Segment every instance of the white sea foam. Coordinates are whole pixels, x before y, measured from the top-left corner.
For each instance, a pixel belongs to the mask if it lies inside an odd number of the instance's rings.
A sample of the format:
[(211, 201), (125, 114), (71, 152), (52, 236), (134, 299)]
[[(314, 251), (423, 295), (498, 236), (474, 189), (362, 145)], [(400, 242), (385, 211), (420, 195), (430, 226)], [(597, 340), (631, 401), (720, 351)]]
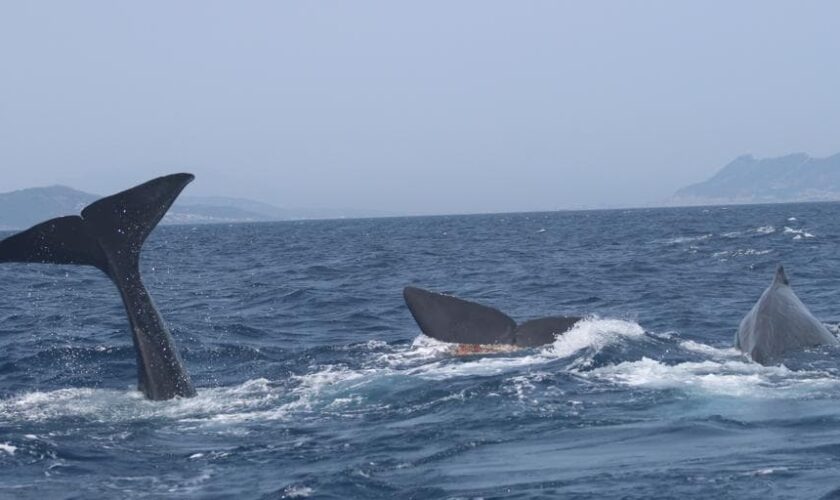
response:
[(601, 319), (597, 317), (590, 317), (579, 322), (569, 331), (558, 337), (552, 345), (544, 349), (544, 353), (557, 357), (568, 357), (584, 349), (590, 348), (598, 351), (609, 344), (619, 342), (627, 338), (638, 338), (644, 336), (644, 330), (638, 323), (615, 319)]
[(433, 380), (442, 380), (454, 377), (473, 376), (487, 376), (499, 374), (524, 366), (545, 363), (555, 360), (555, 357), (546, 356), (541, 353), (526, 355), (520, 355), (472, 356), (461, 359), (447, 359), (433, 362), (405, 370), (405, 374)]
[[(487, 376), (512, 372), (505, 392), (525, 402), (534, 389), (539, 374), (567, 371), (586, 378), (634, 387), (667, 388), (731, 396), (767, 397), (787, 397), (840, 388), (840, 380), (826, 372), (791, 371), (783, 366), (766, 367), (746, 361), (735, 348), (719, 348), (688, 340), (679, 342), (680, 349), (701, 355), (703, 361), (669, 364), (648, 358), (592, 368), (594, 356), (608, 346), (637, 341), (646, 336), (643, 327), (632, 321), (591, 317), (583, 320), (551, 344), (540, 348), (496, 355), (455, 357), (451, 355), (452, 344), (442, 343), (421, 335), (410, 345), (367, 344), (369, 354), (356, 367), (337, 364), (316, 365), (279, 383), (260, 378), (229, 387), (199, 388), (197, 397), (160, 402), (147, 401), (134, 389), (123, 390), (72, 388), (46, 392), (31, 392), (0, 400), (0, 424), (15, 421), (46, 421), (72, 417), (95, 422), (127, 422), (166, 419), (183, 428), (209, 427), (220, 433), (249, 433), (248, 427), (235, 424), (257, 421), (283, 420), (289, 418), (321, 418), (325, 415), (351, 416), (388, 407), (389, 402), (380, 400), (382, 393), (395, 384), (469, 376)], [(464, 398), (464, 392), (443, 395), (443, 399)], [(0, 448), (11, 455), (15, 451), (7, 444)], [(566, 362), (540, 368), (559, 359)]]
[(803, 229), (796, 229), (786, 226), (785, 225), (784, 230), (784, 234), (794, 234), (793, 239), (798, 240), (803, 238), (813, 238), (816, 236)]
[(527, 376), (518, 376), (510, 379), (509, 382), (510, 383), (509, 387), (516, 396), (519, 401), (525, 401), (530, 393), (536, 388), (531, 378)]
[(715, 252), (713, 255), (713, 257), (725, 260), (726, 258), (733, 257), (757, 256), (764, 255), (771, 253), (773, 251), (770, 249), (759, 250), (750, 248), (746, 249), (731, 250)]
[(762, 226), (757, 228), (755, 231), (760, 234), (771, 234), (775, 232), (776, 230), (774, 226), (770, 225), (765, 225), (767, 226)]
[(69, 416), (83, 418), (96, 422), (139, 421), (161, 418), (186, 421), (201, 420), (218, 415), (235, 414), (275, 406), (283, 395), (279, 389), (273, 386), (265, 379), (255, 379), (236, 386), (220, 388), (200, 388), (196, 397), (158, 402), (148, 401), (135, 389), (124, 390), (79, 388), (70, 388), (44, 392), (37, 391), (22, 394), (8, 399), (0, 400), (0, 422), (25, 420), (30, 421), (48, 421), (64, 418)]
[(421, 334), (413, 340), (410, 348), (406, 350), (399, 350), (379, 358), (379, 362), (384, 362), (387, 366), (398, 368), (426, 360), (432, 360), (438, 358), (447, 357), (451, 356), (454, 345), (436, 340)]
[(321, 397), (321, 393), (339, 388), (343, 391), (328, 404), (332, 408), (360, 402), (354, 391), (364, 392), (364, 386), (375, 380), (391, 376), (418, 377), (424, 379), (440, 380), (455, 377), (496, 375), (528, 365), (539, 365), (570, 357), (583, 350), (590, 349), (594, 354), (607, 345), (644, 335), (644, 330), (636, 323), (624, 320), (590, 317), (581, 321), (551, 344), (540, 349), (490, 355), (467, 356), (453, 357), (454, 344), (441, 342), (420, 334), (409, 347), (389, 349), (374, 355), (360, 368), (354, 369), (331, 365), (325, 365), (308, 374), (292, 377), (299, 383), (290, 393), (298, 399), (286, 405), (286, 410), (310, 409), (327, 398)]
[[(325, 392), (332, 391), (338, 389), (341, 393), (345, 394), (366, 384), (372, 376), (377, 374), (377, 369), (350, 369), (346, 367), (331, 365), (326, 365), (321, 370), (299, 376), (292, 377), (300, 383), (290, 393), (296, 398), (286, 405), (284, 411), (293, 410), (312, 410), (317, 404), (321, 403), (326, 399), (328, 404), (334, 403), (336, 398), (323, 398), (319, 397)], [(337, 398), (347, 402), (354, 400), (354, 396), (344, 396)]]
[(747, 475), (756, 476), (764, 476), (773, 474), (777, 472), (785, 472), (790, 469), (786, 467), (775, 467), (773, 468), (766, 468), (760, 469), (747, 473)]
[(694, 352), (717, 358), (739, 358), (743, 355), (739, 350), (733, 347), (725, 348), (719, 348), (711, 346), (691, 340), (687, 340), (680, 342), (680, 347), (688, 351)]
[(12, 445), (8, 443), (0, 443), (0, 451), (4, 452), (10, 455), (14, 455), (17, 449), (17, 447)]
[(744, 360), (710, 360), (699, 362), (686, 362), (672, 365), (643, 357), (640, 361), (626, 362), (599, 368), (588, 372), (582, 372), (583, 376), (591, 377), (627, 386), (666, 389), (680, 389), (689, 392), (697, 392), (716, 395), (757, 398), (795, 398), (840, 388), (840, 380), (825, 372), (817, 371), (792, 371), (784, 366), (764, 366)]
[(351, 407), (361, 403), (364, 386), (393, 372), (390, 368), (370, 369), (353, 369), (336, 365), (313, 366), (310, 373), (292, 376), (290, 384), (278, 385), (262, 378), (247, 381), (240, 385), (217, 388), (199, 388), (196, 397), (158, 402), (148, 401), (135, 389), (122, 390), (81, 388), (70, 388), (44, 392), (36, 391), (0, 400), (0, 424), (12, 421), (44, 422), (70, 417), (85, 419), (91, 422), (134, 422), (165, 419), (187, 427), (221, 425), (220, 433), (248, 433), (247, 429), (232, 427), (228, 424), (253, 421), (283, 420), (296, 413), (345, 413)]
[[(157, 402), (149, 401), (133, 388), (123, 390), (84, 388), (69, 388), (50, 391), (34, 391), (0, 400), (0, 424), (13, 421), (45, 422), (70, 417), (79, 418), (94, 422), (131, 422), (165, 419), (187, 426), (224, 424), (219, 432), (249, 432), (225, 424), (244, 422), (285, 419), (294, 414), (305, 413), (316, 414), (331, 413), (347, 415), (362, 407), (369, 411), (376, 406), (374, 394), (392, 377), (402, 377), (439, 380), (453, 377), (490, 375), (504, 373), (524, 366), (546, 364), (588, 350), (595, 354), (605, 346), (644, 335), (643, 329), (635, 322), (591, 317), (580, 322), (550, 345), (537, 349), (486, 356), (452, 357), (453, 345), (437, 341), (421, 335), (409, 346), (392, 346), (377, 342), (365, 346), (372, 354), (358, 367), (350, 367), (339, 364), (313, 365), (306, 373), (292, 376), (280, 385), (263, 378), (253, 379), (234, 386), (199, 389), (196, 397)], [(456, 394), (444, 397), (464, 397)]]
[(313, 488), (302, 486), (289, 486), (283, 490), (283, 494), (281, 498), (303, 498), (310, 497), (314, 492)]
[(696, 236), (681, 236), (665, 240), (663, 241), (667, 244), (678, 244), (695, 242), (707, 240), (713, 237), (712, 233), (705, 234)]
[[(525, 355), (513, 353), (509, 355), (479, 356), (452, 361), (451, 356), (407, 370), (408, 374), (435, 379), (442, 379), (458, 376), (483, 376), (497, 374), (524, 366), (543, 364), (570, 357), (585, 349), (597, 352), (607, 345), (629, 338), (636, 338), (644, 335), (644, 331), (638, 323), (616, 319), (603, 319), (594, 316), (581, 320), (570, 330), (557, 338), (555, 342), (540, 349)], [(591, 358), (574, 360), (577, 366), (588, 364)], [(444, 345), (451, 350), (451, 344), (438, 343)]]

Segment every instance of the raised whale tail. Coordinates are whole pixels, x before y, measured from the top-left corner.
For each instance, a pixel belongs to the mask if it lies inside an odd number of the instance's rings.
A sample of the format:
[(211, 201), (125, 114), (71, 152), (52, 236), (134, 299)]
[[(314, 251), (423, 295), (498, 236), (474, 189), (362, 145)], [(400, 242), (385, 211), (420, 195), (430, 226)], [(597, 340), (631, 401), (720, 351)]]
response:
[(0, 262), (21, 262), (90, 265), (98, 268), (107, 274), (119, 289), (132, 327), (133, 337), (138, 359), (138, 387), (151, 399), (166, 399), (176, 396), (192, 396), (195, 392), (188, 375), (183, 368), (173, 341), (140, 279), (139, 256), (143, 243), (187, 184), (195, 178), (192, 174), (180, 173), (157, 178), (122, 192), (97, 200), (83, 209), (80, 216), (68, 216), (52, 219), (0, 241)]
[(489, 345), (496, 344), (513, 345), (519, 347), (535, 347), (553, 342), (557, 336), (568, 330), (582, 318), (560, 316), (535, 319), (518, 325), (512, 318), (497, 309), (448, 295), (432, 292), (414, 287), (406, 287), (403, 293), (405, 301), (412, 315), (425, 335), (440, 341), (452, 343)]
[(124, 266), (138, 266), (140, 250), (146, 238), (159, 222), (186, 185), (195, 178), (192, 174), (180, 173), (157, 178), (122, 192), (97, 200), (82, 210), (81, 216), (66, 216), (48, 220), (22, 232), (0, 241), (0, 262), (23, 262), (90, 265), (97, 267), (113, 278), (125, 271)]

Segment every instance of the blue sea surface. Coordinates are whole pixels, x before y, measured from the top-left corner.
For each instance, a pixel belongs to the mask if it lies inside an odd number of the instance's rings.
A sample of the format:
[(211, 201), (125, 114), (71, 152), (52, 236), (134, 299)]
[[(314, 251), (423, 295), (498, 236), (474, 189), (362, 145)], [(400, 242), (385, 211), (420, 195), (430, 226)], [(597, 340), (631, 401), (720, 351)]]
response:
[[(123, 308), (114, 285), (97, 269), (72, 266), (4, 264), (0, 269), (0, 495), (5, 498), (718, 498), (840, 498), (840, 352), (833, 348), (814, 349), (767, 368), (750, 362), (731, 347), (738, 323), (772, 279), (776, 264), (784, 263), (793, 288), (816, 316), (836, 332), (840, 323), (840, 204), (821, 203), (701, 208), (653, 209), (159, 227), (148, 240), (141, 260), (144, 279), (175, 338), (198, 390), (198, 397), (151, 403), (137, 393), (135, 356)], [(401, 290), (408, 283), (498, 307), (518, 320), (557, 314), (585, 315), (587, 319), (549, 346), (505, 354), (454, 357), (449, 346), (423, 337), (403, 302)]]

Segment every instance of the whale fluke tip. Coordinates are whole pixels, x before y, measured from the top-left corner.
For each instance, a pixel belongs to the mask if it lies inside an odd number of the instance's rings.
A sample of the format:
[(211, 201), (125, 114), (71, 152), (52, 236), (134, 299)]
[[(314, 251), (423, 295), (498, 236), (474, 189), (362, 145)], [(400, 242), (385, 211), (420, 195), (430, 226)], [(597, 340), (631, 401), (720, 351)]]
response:
[(402, 291), (406, 305), (423, 333), (427, 336), (443, 342), (467, 344), (514, 344), (515, 321), (497, 309), (443, 294), (407, 285)]

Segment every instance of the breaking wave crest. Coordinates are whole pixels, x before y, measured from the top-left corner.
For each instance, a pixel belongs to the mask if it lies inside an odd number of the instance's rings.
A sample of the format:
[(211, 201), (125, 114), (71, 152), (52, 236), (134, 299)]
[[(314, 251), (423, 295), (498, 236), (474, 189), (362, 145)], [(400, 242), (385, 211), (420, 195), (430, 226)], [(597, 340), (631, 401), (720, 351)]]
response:
[[(453, 345), (420, 335), (410, 344), (389, 344), (372, 340), (354, 347), (359, 358), (358, 364), (313, 364), (300, 373), (278, 380), (255, 378), (235, 386), (200, 388), (197, 397), (160, 402), (147, 401), (134, 389), (70, 388), (44, 392), (34, 391), (0, 400), (0, 425), (24, 421), (32, 423), (69, 420), (75, 425), (102, 423), (120, 424), (164, 420), (182, 428), (217, 426), (220, 432), (237, 432), (235, 424), (288, 419), (349, 417), (376, 412), (389, 407), (390, 391), (419, 390), (443, 380), (496, 377), (514, 393), (520, 392), (522, 381), (534, 375), (565, 374), (627, 387), (680, 390), (687, 393), (760, 398), (816, 397), (826, 391), (840, 389), (840, 378), (826, 371), (814, 370), (796, 371), (783, 366), (762, 366), (747, 360), (734, 348), (720, 348), (674, 336), (649, 334), (636, 322), (618, 319), (590, 317), (581, 321), (551, 344), (540, 348), (490, 355), (452, 356)], [(665, 353), (682, 353), (675, 359), (668, 359)], [(5, 448), (7, 454), (14, 453), (13, 448)]]
[(454, 377), (489, 376), (568, 359), (577, 367), (591, 364), (592, 356), (608, 346), (643, 337), (646, 333), (636, 322), (591, 317), (581, 321), (552, 344), (540, 349), (531, 349), (497, 355), (457, 357), (451, 355), (453, 345), (420, 335), (410, 345), (392, 346), (382, 342), (369, 342), (361, 346), (362, 357), (360, 365), (355, 367), (339, 364), (312, 365), (306, 373), (291, 375), (287, 380), (273, 381), (263, 378), (249, 380), (239, 385), (226, 387), (199, 388), (197, 397), (160, 402), (148, 401), (134, 389), (69, 388), (43, 392), (33, 391), (0, 400), (0, 424), (18, 421), (41, 422), (71, 418), (94, 422), (134, 422), (164, 419), (186, 425), (240, 422), (283, 419), (292, 414), (351, 414), (375, 409), (378, 405), (376, 394), (381, 384), (402, 380), (441, 380)]
[(595, 369), (587, 374), (592, 377), (627, 386), (660, 389), (677, 389), (692, 393), (704, 393), (709, 395), (773, 399), (817, 397), (828, 391), (840, 389), (840, 379), (825, 371), (793, 371), (784, 366), (764, 366), (744, 360), (711, 360), (670, 364), (648, 358), (644, 358), (638, 361), (626, 362)]

